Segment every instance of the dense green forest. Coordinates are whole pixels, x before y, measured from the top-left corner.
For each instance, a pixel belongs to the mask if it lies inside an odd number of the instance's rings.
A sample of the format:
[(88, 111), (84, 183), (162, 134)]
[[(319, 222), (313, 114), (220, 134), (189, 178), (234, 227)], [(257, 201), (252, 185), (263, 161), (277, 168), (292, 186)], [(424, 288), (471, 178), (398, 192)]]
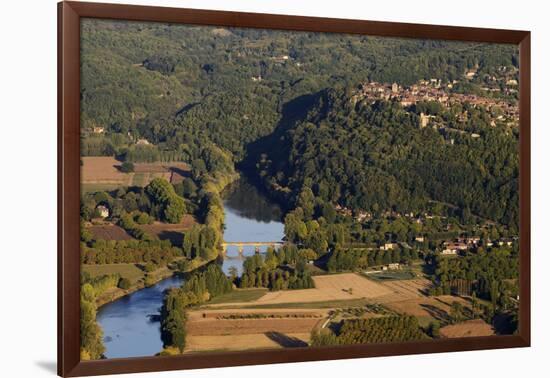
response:
[(272, 249), (268, 249), (266, 255), (257, 254), (247, 257), (243, 264), (243, 273), (238, 281), (239, 287), (243, 288), (256, 287), (265, 287), (274, 291), (288, 289), (303, 289), (315, 287), (310, 274), (306, 269), (308, 250), (299, 250), (294, 246), (284, 246), (277, 252)]
[(485, 74), (492, 74), (501, 66), (517, 66), (517, 51), (513, 46), (383, 38), (320, 33), (300, 33), (280, 31), (243, 29), (227, 29), (146, 23), (85, 20), (82, 27), (82, 125), (85, 131), (97, 126), (105, 127), (108, 137), (103, 145), (109, 152), (119, 152), (131, 142), (144, 137), (164, 152), (165, 159), (178, 154), (165, 153), (193, 149), (193, 141), (208, 139), (242, 159), (246, 144), (272, 132), (281, 115), (284, 104), (300, 96), (338, 85), (355, 85), (363, 81), (396, 82), (405, 85), (424, 79), (437, 78), (447, 82), (461, 78), (465, 70), (477, 67), (480, 86)]
[[(517, 66), (517, 52), (514, 46), (384, 38), (331, 34), (221, 28), (87, 20), (83, 23), (82, 58), (82, 118), (84, 155), (116, 155), (128, 161), (182, 160), (210, 170), (222, 170), (242, 161), (250, 167), (256, 166), (267, 185), (294, 200), (305, 187), (310, 187), (321, 200), (371, 211), (423, 209), (428, 198), (450, 203), (468, 212), (517, 228), (517, 137), (488, 126), (488, 117), (478, 108), (451, 109), (454, 114), (468, 109), (471, 113), (467, 125), (456, 125), (450, 113), (437, 107), (405, 109), (393, 103), (352, 104), (349, 90), (364, 81), (395, 82), (406, 86), (423, 79), (438, 78), (444, 83), (460, 80), (466, 70), (477, 69), (477, 76), (467, 83), (470, 89), (483, 85), (487, 76), (496, 75), (499, 68)], [(462, 135), (455, 136), (453, 145), (435, 129), (418, 129), (418, 113), (430, 109), (451, 128), (457, 127), (481, 134), (482, 138), (474, 140)], [(91, 133), (92, 127), (103, 127), (105, 132), (100, 135)], [(135, 145), (139, 139), (146, 139), (150, 145)]]
[(337, 247), (330, 255), (327, 262), (327, 268), (329, 272), (345, 271), (364, 270), (369, 267), (386, 265), (392, 263), (401, 263), (406, 264), (418, 259), (419, 255), (417, 249), (405, 248), (397, 247), (391, 250), (376, 250), (361, 248), (345, 248)]
[(272, 134), (272, 143), (264, 143), (267, 148), (260, 155), (258, 163), (259, 174), (270, 189), (299, 205), (304, 190), (311, 190), (314, 196), (323, 202), (336, 203), (354, 209), (361, 209), (378, 214), (388, 211), (415, 212), (426, 209), (431, 199), (458, 207), (457, 217), (465, 212), (503, 223), (517, 230), (518, 222), (518, 163), (517, 138), (490, 127), (480, 116), (475, 130), (484, 136), (476, 139), (458, 134), (452, 144), (437, 130), (419, 127), (416, 111), (409, 111), (396, 102), (378, 102), (371, 104), (354, 104), (346, 90), (327, 89), (316, 94), (305, 116)]
[(434, 292), (436, 294), (444, 293), (448, 294), (455, 290), (459, 295), (463, 292), (468, 295), (475, 293), (478, 297), (491, 300), (494, 308), (500, 307), (506, 309), (511, 305), (508, 298), (517, 296), (519, 288), (517, 281), (519, 277), (519, 250), (516, 245), (513, 249), (505, 248), (494, 248), (486, 252), (480, 251), (474, 254), (469, 254), (461, 258), (450, 259), (443, 256), (433, 257), (432, 263), (435, 270), (435, 280), (437, 285)]

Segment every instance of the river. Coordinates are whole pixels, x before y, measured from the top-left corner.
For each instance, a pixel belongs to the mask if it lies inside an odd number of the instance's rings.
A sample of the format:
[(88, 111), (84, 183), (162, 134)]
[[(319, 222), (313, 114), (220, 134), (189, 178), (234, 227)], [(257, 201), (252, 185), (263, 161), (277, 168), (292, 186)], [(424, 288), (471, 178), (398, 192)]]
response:
[[(262, 242), (281, 241), (284, 236), (284, 225), (282, 221), (283, 212), (279, 206), (271, 201), (260, 191), (244, 177), (231, 185), (223, 192), (225, 219), (224, 242)], [(242, 256), (238, 252), (238, 247), (229, 246), (221, 268), (228, 275), (230, 267), (235, 267), (240, 275), (242, 271), (242, 264), (245, 257), (255, 253), (255, 248), (251, 246), (244, 246)], [(267, 247), (261, 247), (260, 251), (264, 253)]]
[[(175, 276), (164, 280), (151, 287), (143, 289), (103, 306), (98, 310), (97, 320), (104, 332), (105, 357), (110, 358), (138, 357), (155, 355), (162, 350), (162, 342), (160, 332), (160, 323), (150, 317), (158, 314), (163, 300), (163, 290), (182, 285), (183, 279)], [(284, 233), (284, 226), (281, 221), (282, 211), (245, 178), (241, 178), (226, 189), (223, 194), (224, 200), (225, 221), (224, 240), (230, 242), (277, 241), (282, 240)], [(223, 271), (229, 274), (230, 267), (235, 267), (240, 274), (242, 270), (243, 256), (239, 256), (237, 247), (228, 247), (227, 255), (221, 264)], [(254, 247), (245, 246), (243, 255), (248, 256), (255, 253)], [(261, 252), (266, 252), (264, 247)]]

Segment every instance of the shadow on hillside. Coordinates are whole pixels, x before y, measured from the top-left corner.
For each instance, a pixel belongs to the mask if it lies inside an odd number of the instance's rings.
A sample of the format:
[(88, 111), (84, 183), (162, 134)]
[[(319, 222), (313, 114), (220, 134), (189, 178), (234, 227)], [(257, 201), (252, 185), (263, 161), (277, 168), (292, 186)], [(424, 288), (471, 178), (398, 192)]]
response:
[(168, 240), (175, 246), (181, 247), (183, 243), (183, 233), (180, 231), (171, 231), (163, 230), (165, 231), (161, 231), (158, 235), (159, 240)]
[(247, 170), (252, 173), (258, 161), (263, 153), (268, 153), (272, 161), (278, 161), (284, 154), (286, 149), (280, 145), (280, 139), (297, 121), (305, 119), (310, 108), (321, 97), (321, 91), (313, 94), (307, 94), (299, 96), (282, 105), (281, 118), (273, 132), (250, 143), (246, 147), (246, 154), (240, 168)]
[(434, 318), (442, 322), (446, 322), (450, 321), (450, 318), (448, 314), (443, 310), (435, 306), (427, 304), (421, 304), (420, 306), (425, 310)]
[(265, 334), (268, 338), (277, 343), (281, 346), (285, 348), (307, 347), (309, 345), (302, 340), (294, 337), (289, 336), (279, 332), (266, 332)]

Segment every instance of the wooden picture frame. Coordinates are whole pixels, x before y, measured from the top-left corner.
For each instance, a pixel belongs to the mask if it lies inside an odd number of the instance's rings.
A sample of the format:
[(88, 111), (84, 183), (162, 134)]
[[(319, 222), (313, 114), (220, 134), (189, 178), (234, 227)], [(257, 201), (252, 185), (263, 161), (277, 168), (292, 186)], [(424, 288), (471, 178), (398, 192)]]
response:
[[(519, 31), (368, 21), (233, 12), (77, 2), (60, 2), (58, 6), (58, 375), (63, 376), (78, 376), (231, 366), (383, 356), (518, 347), (528, 347), (530, 343), (530, 109), (530, 31)], [(79, 346), (79, 282), (80, 262), (79, 255), (80, 157), (80, 18), (95, 18), (251, 28), (261, 28), (297, 31), (332, 32), (391, 37), (436, 39), (516, 44), (519, 48), (520, 66), (519, 108), (520, 112), (520, 285), (519, 333), (509, 336), (444, 339), (429, 341), (368, 345), (350, 345), (334, 347), (248, 351), (244, 352), (216, 352), (205, 355), (189, 355), (80, 361)]]

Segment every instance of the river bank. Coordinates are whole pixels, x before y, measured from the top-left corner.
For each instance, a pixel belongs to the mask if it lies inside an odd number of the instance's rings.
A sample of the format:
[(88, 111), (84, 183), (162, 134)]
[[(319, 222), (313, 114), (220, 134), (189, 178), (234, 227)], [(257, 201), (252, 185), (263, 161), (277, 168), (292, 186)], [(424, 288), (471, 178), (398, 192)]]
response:
[(189, 273), (202, 267), (213, 261), (201, 260), (203, 261), (194, 261), (194, 264), (186, 266), (185, 270), (176, 268), (177, 262), (184, 260), (183, 257), (175, 260), (170, 264), (148, 273), (143, 272), (142, 278), (131, 284), (131, 286), (127, 289), (122, 289), (117, 287), (113, 287), (108, 289), (97, 297), (96, 302), (98, 308), (132, 294), (138, 291), (155, 285), (164, 280), (176, 275), (181, 275)]
[[(127, 289), (123, 289), (118, 287), (112, 287), (97, 296), (96, 305), (100, 307), (125, 297), (141, 290), (152, 286), (177, 274), (182, 274), (189, 273), (200, 268), (217, 259), (220, 254), (221, 249), (215, 258), (209, 260), (205, 260), (199, 257), (192, 260), (188, 260), (186, 264), (179, 264), (187, 258), (181, 256), (168, 264), (150, 272), (145, 272), (135, 264), (120, 264), (123, 265), (133, 265), (140, 273), (133, 273), (139, 275), (139, 278), (130, 279), (131, 283)], [(213, 175), (204, 185), (204, 190), (212, 195), (221, 197), (221, 192), (233, 183), (239, 180), (240, 176), (239, 172), (234, 171), (229, 173)], [(223, 234), (224, 220), (224, 213), (222, 208), (222, 217), (221, 222), (211, 222), (221, 236)], [(112, 266), (116, 264), (110, 264), (106, 267), (104, 274), (113, 274)], [(123, 274), (119, 274), (124, 278), (129, 278)], [(96, 265), (96, 270), (102, 269)]]
[[(98, 300), (99, 309), (97, 319), (104, 332), (105, 357), (110, 358), (146, 356), (160, 353), (163, 349), (160, 326), (158, 319), (159, 310), (162, 306), (166, 290), (175, 287), (180, 287), (185, 279), (185, 275), (202, 268), (212, 261), (194, 259), (186, 264), (177, 264), (173, 262), (169, 265), (148, 273), (150, 286), (146, 286), (144, 279), (145, 272), (134, 272), (144, 276), (135, 276), (132, 286), (126, 290), (116, 288), (103, 294)], [(249, 183), (239, 180), (240, 175), (234, 175), (232, 180), (226, 180), (223, 193), (218, 191), (220, 187), (210, 186), (210, 191), (221, 199), (215, 206), (222, 205), (223, 223), (219, 240), (231, 240), (231, 238), (242, 241), (280, 240), (284, 235), (284, 226), (281, 221), (282, 213), (278, 207), (268, 201)], [(230, 256), (225, 256), (220, 266), (227, 275), (230, 267), (235, 266), (240, 272), (245, 257), (255, 253), (254, 247), (246, 247), (242, 257), (231, 246), (228, 252)], [(181, 262), (186, 258), (182, 257), (175, 262)]]

